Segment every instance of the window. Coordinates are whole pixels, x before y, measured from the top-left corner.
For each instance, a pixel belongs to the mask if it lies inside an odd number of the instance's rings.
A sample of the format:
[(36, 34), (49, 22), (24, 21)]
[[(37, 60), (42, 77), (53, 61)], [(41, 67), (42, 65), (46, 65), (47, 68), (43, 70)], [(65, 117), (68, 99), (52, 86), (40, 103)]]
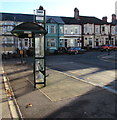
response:
[(93, 30), (91, 24), (89, 27), (89, 33), (92, 34)]
[(60, 39), (60, 46), (61, 48), (63, 44), (63, 40), (61, 39)]
[(92, 38), (89, 38), (89, 45), (92, 45)]
[(107, 37), (106, 40), (106, 44), (109, 44), (109, 41)]
[(29, 39), (29, 47), (32, 47), (32, 39)]
[(25, 39), (25, 46), (29, 47), (28, 46), (28, 39)]
[(87, 38), (84, 39), (87, 40)]
[(47, 47), (50, 47), (50, 42), (48, 38), (47, 41)]
[(96, 28), (96, 33), (98, 33), (98, 28)]
[(6, 40), (7, 43), (14, 43), (14, 41), (12, 37), (7, 37)]
[(51, 47), (55, 47), (55, 39), (51, 39)]
[(63, 33), (63, 28), (64, 27), (60, 26), (60, 33)]
[(71, 34), (73, 34), (73, 29), (71, 29)]
[(7, 28), (7, 32), (10, 32), (13, 28), (13, 26), (7, 26), (6, 30)]
[(75, 28), (75, 34), (79, 33), (78, 32), (78, 28)]
[(100, 33), (100, 26), (96, 26), (95, 31), (96, 33)]
[(56, 42), (55, 41), (57, 40), (53, 39), (47, 39), (47, 47), (55, 47), (56, 46)]
[(88, 29), (86, 25), (84, 27), (84, 33), (87, 33), (88, 31)]
[(50, 29), (50, 33), (56, 33), (56, 29), (55, 26), (51, 26)]
[(111, 29), (111, 33), (114, 34), (115, 34), (115, 27), (112, 27)]
[(65, 28), (65, 34), (67, 34), (67, 28)]
[(105, 27), (103, 25), (102, 30), (102, 32), (105, 32)]
[(112, 38), (110, 42), (112, 42), (110, 44), (114, 45), (114, 39)]

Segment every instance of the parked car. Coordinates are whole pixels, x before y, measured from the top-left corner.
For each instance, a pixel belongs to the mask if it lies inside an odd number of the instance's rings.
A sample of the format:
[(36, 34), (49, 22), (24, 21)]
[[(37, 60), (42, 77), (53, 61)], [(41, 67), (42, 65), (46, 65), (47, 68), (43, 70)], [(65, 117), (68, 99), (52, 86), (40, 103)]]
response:
[(117, 47), (112, 45), (102, 45), (101, 47), (100, 45), (100, 50), (103, 51), (113, 50), (117, 50)]
[(58, 55), (59, 54), (67, 53), (67, 48), (65, 47), (60, 47), (57, 51)]
[(86, 50), (79, 47), (75, 47), (75, 50), (78, 50), (78, 53), (82, 53), (86, 52)]
[(57, 52), (57, 48), (55, 47), (51, 47), (47, 49), (47, 52), (51, 54), (52, 53), (56, 54)]
[(73, 54), (84, 53), (86, 50), (79, 47), (73, 47), (68, 49), (68, 54)]

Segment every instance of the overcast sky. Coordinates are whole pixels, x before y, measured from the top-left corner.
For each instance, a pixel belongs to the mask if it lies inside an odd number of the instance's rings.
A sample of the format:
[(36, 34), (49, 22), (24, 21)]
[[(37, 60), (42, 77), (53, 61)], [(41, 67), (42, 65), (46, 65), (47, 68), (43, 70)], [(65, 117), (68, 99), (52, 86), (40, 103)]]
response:
[(60, 16), (64, 16), (73, 17), (74, 15), (74, 8), (77, 7), (79, 9), (80, 13), (80, 15), (87, 16), (94, 16), (100, 18), (101, 20), (103, 16), (107, 16), (110, 23), (111, 19), (111, 16), (114, 12), (115, 14), (115, 1), (117, 1), (117, 0), (0, 0), (0, 12), (16, 13), (20, 13), (33, 14), (33, 10), (36, 9), (38, 9), (40, 5), (42, 5), (46, 11), (46, 15)]

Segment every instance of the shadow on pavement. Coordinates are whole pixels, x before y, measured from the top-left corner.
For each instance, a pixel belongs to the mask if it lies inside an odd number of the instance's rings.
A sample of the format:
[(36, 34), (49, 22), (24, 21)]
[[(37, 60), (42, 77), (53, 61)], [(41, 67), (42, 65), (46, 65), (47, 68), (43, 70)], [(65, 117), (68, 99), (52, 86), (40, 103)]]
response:
[[(103, 89), (98, 87), (93, 86), (93, 88), (89, 90), (87, 90), (84, 94), (80, 94), (80, 92), (80, 90), (75, 92), (75, 94), (79, 93), (79, 94), (74, 97), (59, 100), (51, 101), (51, 99), (48, 99), (48, 94), (47, 94), (41, 90), (34, 90), (33, 85), (32, 86), (33, 81), (32, 66), (25, 64), (21, 65), (17, 65), (15, 60), (11, 61), (4, 61), (4, 69), (8, 78), (9, 78), (12, 87), (16, 97), (18, 103), (24, 118), (105, 118), (108, 120), (108, 118), (117, 118), (116, 109), (116, 104), (117, 100), (115, 94), (114, 94)], [(59, 94), (63, 94), (63, 91), (65, 94), (69, 94), (72, 96), (73, 93), (72, 90), (77, 90), (72, 88), (74, 88), (74, 86), (70, 86), (70, 90), (66, 90), (62, 84), (60, 89), (59, 85), (55, 88), (54, 88), (49, 91), (51, 96), (51, 93), (56, 92), (61, 90), (62, 91), (55, 95), (59, 97)], [(61, 81), (59, 77), (54, 77), (55, 74), (51, 74), (50, 77), (54, 79), (58, 79), (54, 84), (60, 84)], [(92, 74), (100, 72), (104, 71), (102, 69), (98, 69)], [(26, 108), (26, 105), (29, 104), (30, 102), (33, 106), (29, 108)], [(107, 85), (115, 84), (113, 80), (112, 82)], [(64, 70), (64, 71), (68, 69), (68, 65)], [(72, 80), (70, 76), (68, 81)], [(82, 69), (83, 65), (82, 67), (81, 65), (79, 69)], [(86, 74), (86, 75), (91, 74), (91, 72)], [(74, 81), (78, 83), (78, 80)], [(83, 83), (84, 85), (88, 83)], [(10, 69), (10, 68), (14, 68), (15, 69)], [(69, 86), (66, 86), (66, 88), (69, 87)], [(75, 68), (77, 69), (77, 65)], [(48, 84), (50, 84), (49, 82), (48, 80)], [(79, 76), (82, 77), (84, 76)], [(81, 90), (82, 91), (82, 87)]]

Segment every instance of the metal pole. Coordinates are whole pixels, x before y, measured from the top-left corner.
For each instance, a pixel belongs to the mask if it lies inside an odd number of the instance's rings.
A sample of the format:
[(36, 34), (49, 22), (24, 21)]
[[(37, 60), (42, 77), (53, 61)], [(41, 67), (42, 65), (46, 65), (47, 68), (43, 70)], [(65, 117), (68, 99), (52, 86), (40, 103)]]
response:
[(36, 22), (35, 17), (35, 10), (33, 10), (34, 13), (33, 20), (34, 24)]
[(34, 80), (34, 88), (36, 88), (36, 81), (35, 74), (36, 70), (35, 69), (35, 35), (33, 35), (33, 68)]
[(23, 51), (22, 47), (23, 49), (22, 40), (20, 38), (21, 42), (21, 53), (20, 51), (21, 59), (21, 64), (23, 64)]
[[(45, 44), (45, 34), (44, 36), (44, 87), (46, 87), (46, 63), (45, 50), (46, 45)], [(44, 9), (44, 28), (45, 30), (46, 21), (45, 14), (46, 16), (46, 11)]]

